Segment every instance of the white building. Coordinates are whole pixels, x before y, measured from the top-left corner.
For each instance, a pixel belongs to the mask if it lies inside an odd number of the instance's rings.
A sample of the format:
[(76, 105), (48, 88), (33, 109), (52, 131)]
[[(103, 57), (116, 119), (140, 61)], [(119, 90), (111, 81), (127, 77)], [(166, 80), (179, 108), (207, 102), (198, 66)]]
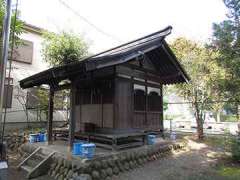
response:
[[(34, 126), (38, 126), (46, 123), (45, 113), (39, 111), (35, 108), (31, 109), (27, 108), (27, 111), (25, 104), (28, 102), (33, 100), (34, 96), (32, 92), (23, 90), (19, 86), (19, 80), (49, 68), (47, 63), (42, 59), (41, 52), (43, 37), (42, 38), (43, 29), (24, 23), (24, 33), (22, 33), (20, 37), (23, 41), (22, 45), (15, 49), (12, 64), (10, 80), (10, 84), (9, 88), (7, 88), (8, 78), (6, 78), (5, 86), (5, 89), (8, 89), (8, 93), (6, 90), (4, 93), (4, 108), (7, 105), (6, 124), (6, 129), (15, 129), (25, 127), (28, 125)], [(57, 111), (54, 116), (55, 122), (58, 121), (62, 122), (62, 121), (67, 119), (65, 111)], [(9, 65), (7, 71), (6, 77), (8, 76)], [(7, 98), (7, 103), (6, 102), (6, 96)]]

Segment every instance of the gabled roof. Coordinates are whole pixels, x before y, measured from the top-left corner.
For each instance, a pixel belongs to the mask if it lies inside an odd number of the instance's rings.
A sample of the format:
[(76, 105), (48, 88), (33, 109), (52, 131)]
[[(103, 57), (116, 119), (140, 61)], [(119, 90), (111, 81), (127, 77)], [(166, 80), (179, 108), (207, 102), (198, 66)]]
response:
[(155, 65), (160, 77), (164, 78), (163, 84), (168, 84), (186, 82), (190, 79), (177, 60), (175, 56), (167, 44), (164, 38), (171, 33), (172, 26), (170, 26), (162, 30), (138, 39), (121, 45), (106, 51), (99, 53), (76, 62), (61, 66), (55, 67), (49, 69), (24, 79), (20, 81), (20, 86), (23, 88), (29, 88), (34, 86), (38, 86), (44, 84), (50, 84), (54, 80), (60, 81), (76, 75), (81, 73), (85, 73), (91, 71), (127, 62), (139, 56), (142, 56), (143, 54), (152, 61), (153, 65)]

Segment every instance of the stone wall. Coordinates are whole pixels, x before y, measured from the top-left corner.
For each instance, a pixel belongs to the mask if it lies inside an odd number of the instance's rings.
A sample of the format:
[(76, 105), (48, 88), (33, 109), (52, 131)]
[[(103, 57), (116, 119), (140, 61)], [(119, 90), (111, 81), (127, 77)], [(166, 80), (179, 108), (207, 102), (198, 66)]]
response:
[(5, 140), (7, 148), (8, 152), (9, 150), (11, 151), (15, 151), (23, 144), (27, 141), (27, 135), (23, 134), (25, 133), (20, 134), (16, 133), (12, 133), (13, 134), (6, 135), (4, 138), (4, 142)]
[(60, 156), (54, 156), (52, 162), (51, 167), (48, 172), (48, 175), (58, 180), (65, 180), (69, 179), (80, 180), (102, 180), (107, 179), (105, 180), (111, 179), (112, 176), (116, 176), (125, 171), (129, 171), (144, 165), (149, 161), (153, 161), (170, 154), (174, 151), (181, 149), (186, 146), (186, 142), (178, 142), (171, 144), (162, 145), (156, 144), (158, 145), (145, 146), (138, 148), (122, 152), (117, 153), (114, 155), (110, 155), (105, 157), (97, 158), (84, 162), (78, 161), (78, 163), (74, 162), (75, 161), (68, 160)]
[[(34, 121), (30, 122), (6, 122), (5, 127), (5, 132), (9, 132), (24, 131), (25, 129), (36, 128), (47, 128), (47, 121), (37, 121), (33, 122)], [(65, 123), (66, 125), (66, 121), (53, 121), (53, 127), (60, 127), (64, 125)]]

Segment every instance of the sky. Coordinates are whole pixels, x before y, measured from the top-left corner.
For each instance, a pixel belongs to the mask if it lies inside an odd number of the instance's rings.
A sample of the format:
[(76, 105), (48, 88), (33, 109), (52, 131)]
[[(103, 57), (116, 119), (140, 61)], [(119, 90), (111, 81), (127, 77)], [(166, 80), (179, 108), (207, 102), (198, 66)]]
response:
[(225, 19), (227, 11), (222, 0), (19, 0), (19, 8), (21, 12), (20, 18), (28, 23), (54, 32), (71, 31), (80, 35), (86, 40), (90, 47), (90, 50), (93, 54), (99, 52), (140, 37), (160, 30), (169, 25), (173, 26), (172, 34), (167, 37), (167, 41), (171, 41), (178, 37), (182, 36), (202, 43), (207, 42), (211, 36), (212, 32), (212, 23), (214, 22), (218, 23)]

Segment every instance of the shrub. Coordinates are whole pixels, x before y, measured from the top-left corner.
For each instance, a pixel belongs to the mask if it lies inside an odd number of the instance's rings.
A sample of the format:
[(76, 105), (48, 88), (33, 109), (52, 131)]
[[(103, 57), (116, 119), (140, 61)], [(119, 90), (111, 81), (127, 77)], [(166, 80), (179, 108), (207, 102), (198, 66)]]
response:
[(240, 161), (240, 137), (236, 138), (232, 138), (231, 143), (231, 151), (233, 159), (237, 161)]

